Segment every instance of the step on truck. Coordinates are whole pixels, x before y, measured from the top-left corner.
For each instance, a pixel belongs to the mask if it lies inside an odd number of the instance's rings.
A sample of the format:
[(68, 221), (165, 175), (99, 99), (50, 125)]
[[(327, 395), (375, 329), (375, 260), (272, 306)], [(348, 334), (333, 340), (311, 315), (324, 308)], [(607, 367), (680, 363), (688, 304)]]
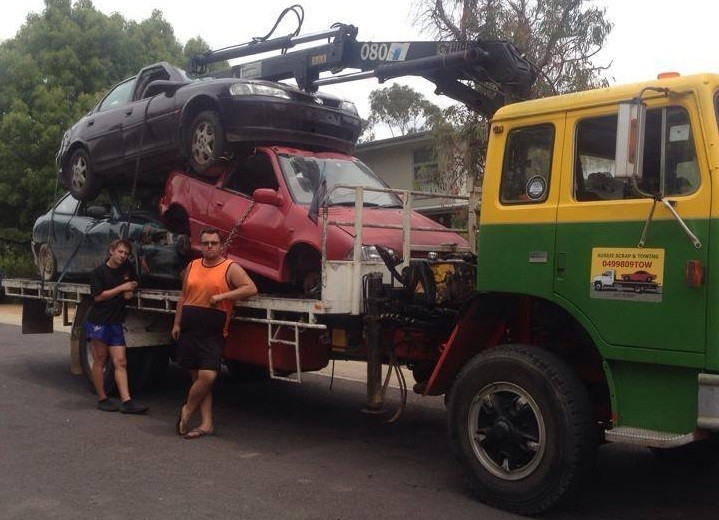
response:
[[(466, 257), (439, 261), (386, 254), (383, 262), (363, 262), (360, 257), (323, 264), (321, 298), (314, 300), (290, 300), (264, 295), (237, 306), (242, 320), (233, 326), (243, 337), (243, 349), (238, 348), (231, 333), (225, 354), (231, 371), (252, 363), (266, 365), (272, 374), (301, 380), (302, 371), (318, 369), (332, 359), (359, 359), (367, 362), (367, 408), (382, 407), (380, 368), (386, 364), (410, 367), (421, 395), (446, 395), (449, 439), (468, 486), (487, 504), (522, 514), (538, 514), (570, 496), (592, 472), (598, 446), (609, 442), (641, 445), (669, 458), (715, 462), (719, 453), (716, 433), (719, 428), (719, 339), (711, 318), (719, 305), (719, 291), (707, 274), (715, 269), (717, 201), (719, 161), (719, 74), (676, 77), (516, 103), (492, 110), (477, 232), (476, 264)], [(87, 288), (19, 280), (4, 280), (7, 293), (22, 297), (41, 325), (50, 293), (78, 305), (71, 341), (75, 361), (83, 347), (80, 326)], [(592, 279), (606, 270), (648, 261), (662, 290), (651, 298), (602, 298)], [(153, 323), (137, 329), (168, 336), (175, 294), (145, 290), (138, 292), (136, 316)], [(390, 64), (398, 74), (417, 64)], [(480, 41), (478, 55), (492, 59)], [(160, 338), (147, 338), (141, 344), (161, 344)], [(358, 206), (358, 237), (362, 227)]]

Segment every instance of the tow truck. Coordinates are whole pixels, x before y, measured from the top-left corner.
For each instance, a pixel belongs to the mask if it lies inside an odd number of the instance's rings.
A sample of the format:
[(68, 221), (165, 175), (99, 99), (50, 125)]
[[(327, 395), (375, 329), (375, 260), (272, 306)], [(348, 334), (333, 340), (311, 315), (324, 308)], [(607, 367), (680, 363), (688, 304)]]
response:
[[(382, 365), (410, 367), (415, 379), (415, 393), (447, 396), (449, 439), (469, 487), (486, 503), (524, 515), (537, 514), (568, 498), (592, 472), (597, 447), (604, 441), (640, 445), (675, 459), (714, 461), (719, 460), (719, 337), (711, 319), (719, 300), (708, 276), (717, 247), (709, 235), (719, 210), (716, 199), (719, 130), (716, 97), (719, 75), (671, 76), (634, 84), (503, 105), (504, 94), (527, 90), (533, 80), (532, 67), (511, 44), (494, 42), (425, 43), (405, 42), (356, 42), (346, 28), (321, 34), (336, 39), (321, 48), (292, 52), (231, 68), (227, 75), (251, 73), (276, 80), (291, 76), (309, 91), (338, 78), (315, 79), (315, 65), (331, 71), (352, 63), (367, 67), (359, 74), (384, 78), (412, 73), (435, 79), (438, 89), (491, 117), (480, 216), (476, 230), (470, 220), (468, 234), (477, 239), (476, 263), (465, 257), (418, 260), (384, 251), (382, 261), (362, 261), (362, 196), (357, 196), (354, 257), (344, 261), (323, 261), (320, 299), (290, 299), (266, 294), (239, 304), (224, 356), (231, 372), (252, 364), (267, 366), (270, 376), (301, 381), (302, 372), (319, 368), (332, 359), (354, 359), (367, 361), (367, 409), (382, 409)], [(4, 279), (6, 294), (24, 298), (23, 331), (50, 330), (46, 305), (72, 322), (71, 348), (74, 371), (79, 371), (87, 353), (81, 325), (89, 303), (87, 285)], [(169, 344), (170, 321), (178, 295), (170, 291), (140, 290), (127, 324), (130, 351), (157, 350), (144, 347)], [(593, 297), (592, 277), (606, 264), (649, 261), (662, 281), (662, 293), (653, 299), (603, 299)], [(619, 188), (599, 193), (591, 190), (593, 173), (611, 176)], [(270, 44), (282, 49), (306, 39), (294, 35)], [(196, 59), (199, 65), (235, 55), (225, 51)], [(248, 56), (261, 47), (248, 44), (236, 49), (236, 56)], [(411, 229), (404, 228), (404, 252), (411, 250)], [(324, 227), (331, 222), (327, 212), (319, 211)], [(412, 192), (404, 192), (405, 207), (410, 209)], [(72, 321), (67, 313), (70, 304), (78, 306)]]

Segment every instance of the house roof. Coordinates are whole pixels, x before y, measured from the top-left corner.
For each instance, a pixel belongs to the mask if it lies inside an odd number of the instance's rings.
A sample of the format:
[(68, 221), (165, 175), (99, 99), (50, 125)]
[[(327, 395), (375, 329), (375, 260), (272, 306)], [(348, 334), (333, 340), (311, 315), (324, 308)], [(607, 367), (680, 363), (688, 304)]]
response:
[(431, 132), (427, 131), (422, 131), (400, 136), (377, 140), (361, 143), (356, 145), (355, 150), (359, 152), (377, 150), (388, 147), (392, 147), (403, 144), (422, 143), (431, 141)]

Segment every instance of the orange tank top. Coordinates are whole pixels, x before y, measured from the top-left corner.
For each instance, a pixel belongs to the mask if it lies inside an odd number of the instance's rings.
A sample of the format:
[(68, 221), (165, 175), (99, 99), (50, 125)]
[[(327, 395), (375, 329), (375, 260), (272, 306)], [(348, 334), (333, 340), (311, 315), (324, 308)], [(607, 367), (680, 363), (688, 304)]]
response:
[(224, 332), (226, 336), (234, 305), (232, 300), (223, 300), (213, 307), (210, 303), (210, 297), (214, 295), (232, 290), (227, 281), (227, 273), (233, 261), (226, 259), (214, 266), (205, 266), (202, 259), (196, 259), (189, 263), (187, 272), (185, 298), (183, 305), (188, 305), (205, 308), (221, 310), (226, 313), (226, 319)]

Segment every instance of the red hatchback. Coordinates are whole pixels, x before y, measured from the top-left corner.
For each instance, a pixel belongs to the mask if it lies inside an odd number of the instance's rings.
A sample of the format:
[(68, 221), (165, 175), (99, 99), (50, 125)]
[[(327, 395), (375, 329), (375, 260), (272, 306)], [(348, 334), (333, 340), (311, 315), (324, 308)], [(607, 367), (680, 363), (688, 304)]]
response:
[[(328, 221), (338, 223), (328, 226), (326, 248), (328, 260), (352, 260), (355, 231), (355, 188), (335, 188), (337, 184), (383, 189), (389, 189), (364, 163), (349, 155), (332, 152), (313, 152), (283, 147), (257, 147), (252, 153), (234, 160), (218, 177), (211, 179), (192, 177), (181, 171), (173, 172), (168, 179), (160, 205), (161, 214), (171, 229), (190, 234), (193, 247), (198, 248), (199, 231), (206, 226), (218, 228), (226, 237), (235, 231), (227, 254), (246, 269), (276, 282), (297, 284), (306, 295), (316, 295), (320, 277), (323, 226), (321, 217), (316, 223), (309, 215), (313, 199), (326, 185)], [(401, 226), (403, 222), (402, 200), (396, 194), (366, 190), (363, 196), (362, 258), (369, 260), (379, 260), (376, 245), (392, 249), (400, 257), (402, 249), (402, 230), (366, 226), (387, 225)], [(424, 251), (432, 249), (466, 251), (469, 244), (463, 237), (418, 213), (411, 212), (411, 227), (421, 229), (412, 231), (411, 244)]]

